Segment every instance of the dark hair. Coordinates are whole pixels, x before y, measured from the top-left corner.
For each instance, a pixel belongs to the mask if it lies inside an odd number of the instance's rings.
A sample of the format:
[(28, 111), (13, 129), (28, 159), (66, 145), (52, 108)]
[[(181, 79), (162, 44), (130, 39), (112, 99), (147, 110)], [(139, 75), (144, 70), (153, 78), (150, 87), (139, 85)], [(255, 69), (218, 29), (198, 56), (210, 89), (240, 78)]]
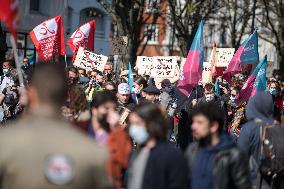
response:
[(144, 77), (140, 76), (136, 77), (136, 78), (134, 82), (140, 86), (141, 85), (143, 85), (143, 88), (146, 88), (148, 86), (147, 82)]
[(70, 72), (74, 72), (77, 76), (78, 74), (79, 73), (77, 68), (73, 67), (71, 67), (67, 69), (67, 72), (72, 71)]
[(71, 109), (72, 113), (78, 113), (80, 111), (85, 111), (87, 109), (87, 105), (88, 105), (85, 93), (83, 87), (80, 86), (82, 85), (72, 85), (69, 89), (68, 93), (69, 101), (69, 108)]
[(93, 108), (97, 108), (103, 104), (105, 104), (107, 102), (112, 102), (116, 104), (116, 97), (114, 93), (110, 91), (104, 90), (106, 91), (100, 91), (96, 92), (93, 99), (91, 103), (91, 107)]
[(221, 134), (223, 130), (223, 128), (225, 121), (225, 113), (223, 109), (221, 108), (219, 103), (213, 101), (209, 101), (211, 102), (202, 103), (199, 105), (194, 107), (191, 116), (193, 117), (197, 115), (202, 115), (204, 116), (209, 120), (210, 124), (214, 122), (216, 122), (219, 124), (218, 133)]
[(214, 85), (211, 83), (207, 83), (206, 85), (205, 83), (204, 89), (208, 91), (213, 90), (214, 90)]
[(233, 85), (232, 90), (235, 90), (238, 94), (240, 92), (241, 88), (240, 86), (234, 86)]
[(133, 112), (134, 113), (135, 113), (146, 122), (146, 127), (151, 137), (155, 138), (158, 141), (166, 141), (166, 137), (168, 129), (169, 124), (165, 118), (165, 116), (162, 112), (160, 108), (156, 105), (149, 102), (145, 102), (138, 105)]
[(53, 104), (54, 105), (59, 106), (63, 105), (67, 96), (67, 78), (65, 74), (64, 66), (63, 66), (59, 64), (55, 64), (50, 62), (45, 62), (41, 63), (38, 63), (32, 76), (31, 82), (31, 86), (35, 88), (38, 94), (41, 101)]

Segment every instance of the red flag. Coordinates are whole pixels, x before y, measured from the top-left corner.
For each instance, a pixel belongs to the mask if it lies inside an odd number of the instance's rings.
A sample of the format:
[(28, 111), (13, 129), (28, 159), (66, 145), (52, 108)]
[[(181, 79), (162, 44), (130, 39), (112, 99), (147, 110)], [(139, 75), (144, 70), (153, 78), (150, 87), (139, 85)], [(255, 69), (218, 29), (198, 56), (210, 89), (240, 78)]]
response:
[(19, 4), (17, 0), (0, 0), (0, 20), (2, 20), (6, 25), (9, 31), (11, 32), (15, 39), (17, 39), (17, 33), (16, 29), (19, 23)]
[(96, 22), (97, 21), (93, 20), (87, 23), (86, 23), (78, 28), (71, 36), (67, 43), (72, 50), (73, 54), (76, 50), (76, 47), (81, 46), (91, 51), (94, 51), (94, 39)]
[(56, 55), (60, 55), (64, 56), (65, 54), (64, 34), (62, 21), (62, 17), (61, 16), (57, 16), (55, 17), (50, 19), (43, 22), (37, 26), (30, 32), (30, 36), (34, 44), (39, 55), (40, 59), (45, 61), (50, 59), (54, 57)]

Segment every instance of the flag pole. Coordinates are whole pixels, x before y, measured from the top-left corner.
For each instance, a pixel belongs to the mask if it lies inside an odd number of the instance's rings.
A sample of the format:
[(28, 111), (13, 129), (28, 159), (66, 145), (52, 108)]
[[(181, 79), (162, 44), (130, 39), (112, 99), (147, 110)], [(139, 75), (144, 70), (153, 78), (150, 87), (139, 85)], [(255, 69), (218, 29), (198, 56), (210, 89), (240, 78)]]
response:
[(25, 89), (24, 81), (23, 76), (21, 69), (19, 60), (16, 46), (16, 41), (13, 35), (10, 35), (10, 40), (12, 47), (13, 52), (16, 64), (16, 72), (17, 70), (20, 86), (23, 87)]

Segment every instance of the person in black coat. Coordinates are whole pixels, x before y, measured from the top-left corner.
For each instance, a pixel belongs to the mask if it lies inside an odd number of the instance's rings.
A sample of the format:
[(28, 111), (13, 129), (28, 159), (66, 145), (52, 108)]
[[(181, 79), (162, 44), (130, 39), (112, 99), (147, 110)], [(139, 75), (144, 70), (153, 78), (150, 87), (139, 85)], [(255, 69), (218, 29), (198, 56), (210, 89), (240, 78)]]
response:
[(181, 189), (188, 188), (188, 182), (187, 178), (188, 172), (187, 167), (187, 163), (181, 151), (174, 146), (166, 143), (167, 127), (168, 124), (165, 119), (164, 116), (159, 107), (151, 103), (139, 104), (136, 109), (130, 115), (129, 120), (130, 124), (129, 133), (132, 138), (137, 145), (137, 149), (133, 153), (130, 159), (128, 173), (127, 188), (132, 189)]

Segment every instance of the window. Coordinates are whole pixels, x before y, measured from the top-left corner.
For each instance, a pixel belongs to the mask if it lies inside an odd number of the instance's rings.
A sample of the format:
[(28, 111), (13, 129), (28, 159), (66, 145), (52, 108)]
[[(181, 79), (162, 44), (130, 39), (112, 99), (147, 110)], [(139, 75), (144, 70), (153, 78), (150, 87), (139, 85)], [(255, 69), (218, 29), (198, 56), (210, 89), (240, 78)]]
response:
[(30, 11), (35, 12), (39, 12), (39, 6), (40, 4), (39, 0), (30, 0)]
[(96, 38), (103, 38), (105, 37), (105, 33), (104, 28), (105, 27), (104, 20), (104, 15), (101, 11), (94, 8), (86, 8), (80, 11), (80, 25), (81, 25), (88, 22), (92, 20), (96, 20), (96, 29), (95, 34)]
[(146, 6), (146, 12), (152, 12), (156, 9), (159, 9), (160, 4), (160, 0), (147, 0), (146, 3), (147, 3)]
[(148, 39), (148, 44), (158, 43), (158, 37), (159, 29), (157, 24), (150, 24), (152, 25), (148, 24), (150, 25), (146, 25), (144, 35), (144, 41), (145, 43)]

